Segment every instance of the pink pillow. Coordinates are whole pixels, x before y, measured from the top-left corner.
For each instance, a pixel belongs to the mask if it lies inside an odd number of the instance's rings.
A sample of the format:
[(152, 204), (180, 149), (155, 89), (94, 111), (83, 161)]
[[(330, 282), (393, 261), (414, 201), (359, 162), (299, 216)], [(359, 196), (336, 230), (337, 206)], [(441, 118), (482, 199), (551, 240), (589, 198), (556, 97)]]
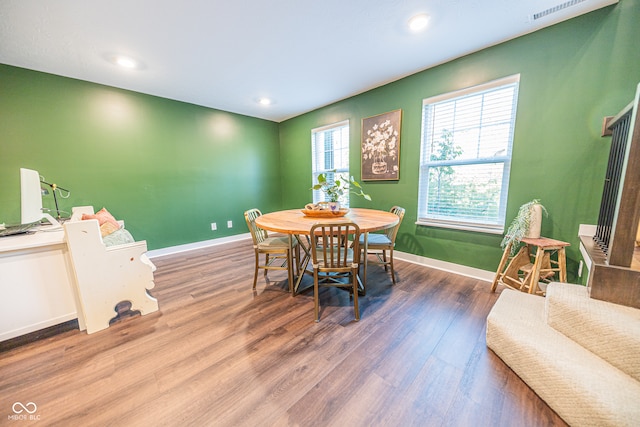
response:
[(120, 229), (120, 225), (114, 217), (103, 207), (102, 209), (95, 214), (83, 214), (81, 220), (93, 219), (97, 219), (99, 223), (102, 237), (104, 237)]

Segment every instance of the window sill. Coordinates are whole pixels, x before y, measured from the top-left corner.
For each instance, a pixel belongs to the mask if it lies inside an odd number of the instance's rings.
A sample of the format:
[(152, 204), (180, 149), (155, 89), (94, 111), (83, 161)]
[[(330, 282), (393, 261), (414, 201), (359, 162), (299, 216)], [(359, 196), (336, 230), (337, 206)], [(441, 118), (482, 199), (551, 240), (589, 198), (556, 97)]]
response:
[(504, 227), (493, 227), (484, 225), (480, 225), (469, 223), (456, 223), (420, 220), (416, 221), (416, 225), (443, 228), (460, 230), (467, 231), (477, 232), (491, 234), (504, 234)]

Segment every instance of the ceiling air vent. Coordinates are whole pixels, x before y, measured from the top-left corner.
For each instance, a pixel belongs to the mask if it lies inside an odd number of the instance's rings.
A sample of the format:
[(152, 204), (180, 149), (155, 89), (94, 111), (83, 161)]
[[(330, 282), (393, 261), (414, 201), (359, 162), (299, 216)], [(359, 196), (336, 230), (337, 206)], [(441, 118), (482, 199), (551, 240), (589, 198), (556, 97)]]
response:
[(540, 12), (536, 13), (532, 15), (532, 20), (534, 21), (564, 9), (586, 1), (587, 0), (570, 0)]

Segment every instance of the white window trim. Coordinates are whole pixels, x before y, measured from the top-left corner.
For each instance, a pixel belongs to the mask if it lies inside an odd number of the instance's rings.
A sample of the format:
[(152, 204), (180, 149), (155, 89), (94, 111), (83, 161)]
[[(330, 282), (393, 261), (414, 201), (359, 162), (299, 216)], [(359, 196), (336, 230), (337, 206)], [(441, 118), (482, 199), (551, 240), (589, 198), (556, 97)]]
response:
[(434, 96), (423, 100), (423, 105), (431, 104), (445, 100), (456, 98), (475, 93), (479, 91), (487, 91), (502, 86), (515, 83), (519, 83), (520, 79), (520, 74), (513, 75), (502, 78), (462, 89)]
[(334, 128), (346, 126), (349, 126), (350, 122), (349, 119), (331, 124), (326, 125), (312, 129), (311, 132), (312, 134)]
[[(506, 156), (493, 157), (480, 159), (478, 158), (455, 161), (438, 161), (422, 163), (422, 153), (424, 138), (424, 124), (422, 124), (420, 145), (421, 147), (421, 153), (419, 169), (419, 178), (422, 174), (421, 168), (426, 165), (436, 165), (439, 163), (450, 165), (484, 164), (492, 162), (501, 162), (505, 165), (502, 180), (502, 187), (508, 191), (502, 191), (500, 203), (505, 211), (507, 201), (513, 145), (513, 136), (514, 130), (512, 130), (512, 141), (508, 148), (508, 152)], [(503, 234), (505, 229), (505, 224), (506, 220), (504, 214), (500, 217), (502, 224), (493, 225), (484, 223), (478, 223), (452, 220), (450, 219), (440, 221), (434, 218), (420, 218), (414, 223), (417, 225), (486, 233), (491, 234)], [(426, 105), (461, 97), (483, 91), (487, 91), (499, 87), (520, 82), (520, 74), (515, 74), (510, 76), (462, 89), (430, 97), (423, 100), (422, 109), (422, 115)], [(418, 205), (421, 201), (420, 196), (422, 182), (419, 182)], [(517, 102), (517, 97), (514, 107), (514, 119), (517, 112)], [(420, 206), (418, 206), (418, 216), (420, 213)]]
[(491, 227), (485, 224), (482, 225), (473, 223), (460, 221), (456, 222), (450, 220), (441, 222), (436, 220), (431, 219), (429, 220), (419, 220), (414, 223), (417, 225), (442, 228), (478, 232), (492, 234), (504, 234), (504, 226), (500, 227)]
[[(316, 173), (321, 173), (330, 171), (334, 170), (338, 173), (346, 173), (348, 176), (351, 170), (349, 169), (335, 167), (330, 169), (325, 169), (314, 171), (313, 168), (315, 165), (313, 161), (313, 156), (315, 155), (314, 148), (314, 135), (318, 133), (333, 129), (340, 128), (345, 126), (349, 128), (348, 134), (350, 139), (351, 131), (350, 125), (350, 121), (351, 120), (347, 119), (342, 121), (318, 127), (311, 130), (312, 156), (312, 186), (318, 183), (314, 181), (314, 177)], [(348, 193), (346, 196), (347, 206), (350, 198)]]

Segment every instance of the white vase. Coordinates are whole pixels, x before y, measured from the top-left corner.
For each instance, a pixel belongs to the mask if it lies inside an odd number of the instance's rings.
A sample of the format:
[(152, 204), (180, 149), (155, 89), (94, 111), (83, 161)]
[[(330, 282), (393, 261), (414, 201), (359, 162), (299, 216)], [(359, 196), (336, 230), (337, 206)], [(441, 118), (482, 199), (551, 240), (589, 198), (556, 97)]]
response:
[(530, 238), (540, 238), (541, 234), (542, 212), (542, 206), (539, 204), (535, 204), (530, 207), (530, 218), (528, 231), (525, 237)]

